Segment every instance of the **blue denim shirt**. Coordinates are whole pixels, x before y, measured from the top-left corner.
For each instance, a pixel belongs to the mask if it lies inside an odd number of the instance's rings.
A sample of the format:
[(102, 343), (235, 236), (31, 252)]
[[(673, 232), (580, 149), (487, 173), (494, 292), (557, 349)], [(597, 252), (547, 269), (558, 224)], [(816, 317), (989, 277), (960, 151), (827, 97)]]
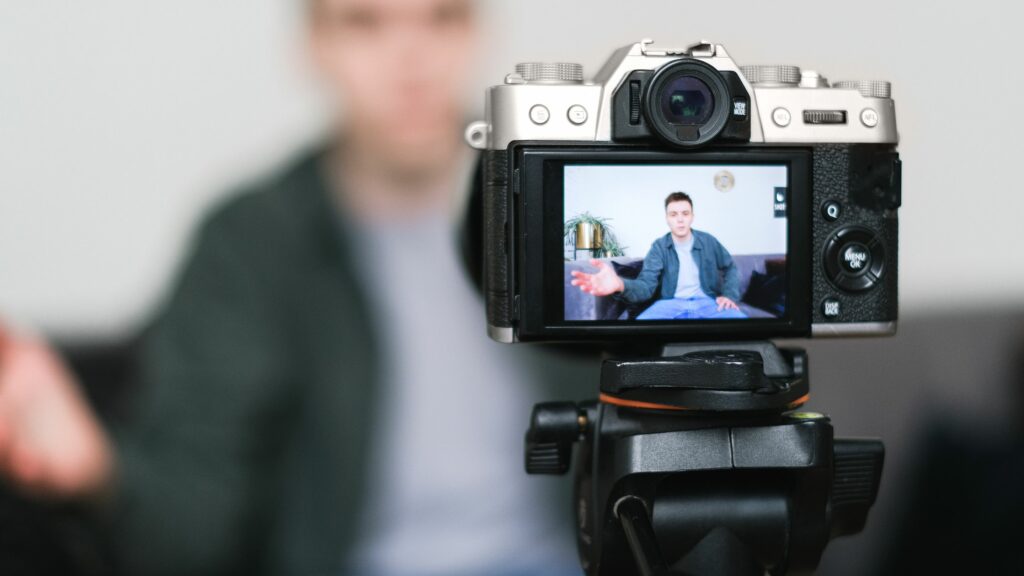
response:
[[(625, 287), (621, 297), (632, 303), (640, 303), (651, 299), (660, 283), (660, 299), (673, 299), (676, 290), (679, 271), (679, 262), (671, 234), (668, 233), (654, 241), (644, 260), (642, 270), (636, 279), (622, 279)], [(699, 268), (701, 289), (710, 297), (726, 296), (735, 302), (739, 302), (739, 276), (737, 268), (730, 254), (715, 237), (708, 233), (693, 229), (694, 243), (692, 249), (693, 257)]]

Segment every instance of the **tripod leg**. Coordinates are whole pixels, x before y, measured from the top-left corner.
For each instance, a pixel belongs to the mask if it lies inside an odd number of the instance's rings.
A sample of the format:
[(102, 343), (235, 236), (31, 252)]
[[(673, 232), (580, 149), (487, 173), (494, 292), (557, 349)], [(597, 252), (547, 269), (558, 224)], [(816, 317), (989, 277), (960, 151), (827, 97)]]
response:
[(615, 506), (615, 512), (622, 525), (626, 539), (634, 558), (640, 576), (665, 576), (669, 574), (668, 568), (661, 554), (647, 509), (643, 501), (635, 496), (625, 496), (618, 501)]

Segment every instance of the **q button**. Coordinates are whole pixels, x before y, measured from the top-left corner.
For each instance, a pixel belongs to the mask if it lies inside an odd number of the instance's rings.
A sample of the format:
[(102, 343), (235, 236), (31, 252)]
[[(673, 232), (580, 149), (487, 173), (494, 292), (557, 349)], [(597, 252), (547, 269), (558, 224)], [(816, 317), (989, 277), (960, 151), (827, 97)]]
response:
[(830, 222), (834, 222), (842, 216), (842, 205), (838, 202), (829, 200), (823, 203), (821, 209), (822, 214), (826, 221)]

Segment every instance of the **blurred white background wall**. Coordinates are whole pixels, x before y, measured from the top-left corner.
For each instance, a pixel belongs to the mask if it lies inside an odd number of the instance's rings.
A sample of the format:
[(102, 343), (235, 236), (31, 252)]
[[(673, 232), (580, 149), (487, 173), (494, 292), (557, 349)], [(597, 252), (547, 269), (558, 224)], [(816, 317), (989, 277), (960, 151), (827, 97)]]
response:
[(6, 0), (0, 4), (0, 313), (26, 324), (67, 336), (110, 336), (132, 327), (150, 312), (169, 282), (197, 219), (215, 197), (267, 170), (318, 131), (326, 116), (302, 59), (301, 13), (298, 0), (176, 0), (98, 0), (87, 2), (48, 0)]
[[(164, 291), (198, 216), (216, 197), (271, 168), (318, 133), (326, 120), (325, 107), (303, 62), (300, 0), (95, 0), (87, 2), (48, 0), (4, 0), (0, 5), (0, 315), (61, 335), (117, 335), (147, 316)], [(901, 213), (901, 301), (903, 313), (962, 307), (1024, 303), (1024, 258), (1020, 253), (1020, 216), (1024, 207), (1017, 150), (1021, 129), (1022, 75), (1015, 71), (1017, 7), (1006, 1), (903, 3), (875, 0), (824, 3), (807, 0), (709, 2), (493, 0), (487, 3), (486, 63), (478, 86), (498, 81), (519, 60), (577, 61), (592, 75), (613, 48), (648, 36), (664, 43), (685, 44), (703, 37), (724, 44), (739, 63), (788, 63), (819, 71), (832, 80), (879, 78), (893, 81), (904, 163), (904, 207)]]

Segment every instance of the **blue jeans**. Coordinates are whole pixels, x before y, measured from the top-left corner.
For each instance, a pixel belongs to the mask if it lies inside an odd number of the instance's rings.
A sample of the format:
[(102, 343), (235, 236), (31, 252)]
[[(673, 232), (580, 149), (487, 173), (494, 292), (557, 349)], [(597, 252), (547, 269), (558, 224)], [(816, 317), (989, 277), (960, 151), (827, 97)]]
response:
[(741, 310), (725, 309), (719, 311), (715, 299), (706, 296), (689, 299), (676, 298), (658, 300), (637, 316), (637, 320), (708, 319), (742, 319), (748, 317)]

